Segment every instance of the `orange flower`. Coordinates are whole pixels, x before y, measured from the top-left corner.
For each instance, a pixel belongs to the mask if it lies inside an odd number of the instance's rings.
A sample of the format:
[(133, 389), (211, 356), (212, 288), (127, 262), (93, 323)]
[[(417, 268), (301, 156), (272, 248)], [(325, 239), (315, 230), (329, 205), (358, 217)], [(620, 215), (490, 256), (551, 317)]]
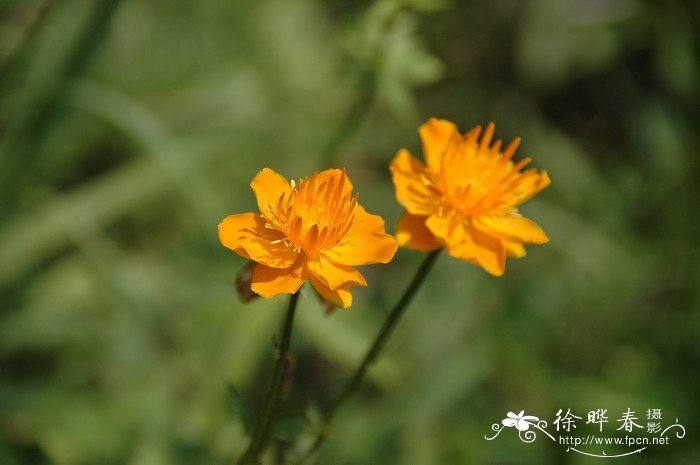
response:
[(386, 234), (382, 218), (368, 213), (358, 203), (358, 194), (351, 196), (352, 186), (344, 170), (331, 169), (313, 175), (297, 183), (289, 181), (269, 168), (264, 168), (251, 182), (261, 214), (247, 213), (227, 216), (219, 225), (219, 238), (222, 244), (243, 257), (257, 262), (252, 273), (251, 290), (267, 299), (282, 293), (295, 293), (307, 279), (324, 299), (339, 307), (347, 308), (352, 304), (351, 286), (367, 286), (364, 277), (351, 266), (390, 262), (396, 252), (397, 244), (393, 237)]
[(480, 140), (481, 128), (477, 126), (462, 136), (453, 123), (433, 118), (419, 128), (426, 165), (415, 159), (404, 149), (399, 151), (390, 166), (398, 200), (406, 209), (397, 226), (396, 237), (400, 245), (420, 251), (429, 251), (446, 246), (450, 255), (477, 264), (493, 275), (499, 276), (504, 273), (506, 255), (520, 257), (525, 255), (523, 244), (531, 243), (542, 244), (549, 240), (540, 226), (518, 214), (517, 206), (551, 184), (545, 171), (539, 173), (534, 169), (520, 170), (532, 160), (528, 158), (514, 164), (511, 159), (521, 140), (516, 138), (501, 152), (501, 140), (491, 143), (494, 130), (494, 124), (488, 125)]

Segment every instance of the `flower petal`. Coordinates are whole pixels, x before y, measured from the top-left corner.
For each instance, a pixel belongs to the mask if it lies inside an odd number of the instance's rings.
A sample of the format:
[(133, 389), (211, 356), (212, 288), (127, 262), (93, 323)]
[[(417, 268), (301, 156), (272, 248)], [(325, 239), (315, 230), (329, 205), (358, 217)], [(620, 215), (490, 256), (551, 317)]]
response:
[(352, 225), (342, 240), (336, 245), (325, 251), (325, 256), (336, 263), (344, 265), (363, 265), (377, 263), (387, 263), (393, 258), (398, 246), (397, 242), (392, 236), (385, 233), (384, 222), (381, 217), (367, 213), (362, 206), (357, 205)]
[(481, 231), (472, 225), (470, 227), (464, 228), (465, 232), (464, 241), (449, 250), (450, 254), (458, 258), (463, 258), (472, 260), (492, 275), (497, 276), (501, 276), (505, 271), (506, 251), (503, 242), (498, 238), (485, 233)]
[(254, 192), (260, 212), (265, 215), (270, 206), (276, 206), (282, 194), (288, 194), (291, 189), (290, 183), (281, 175), (269, 168), (264, 168), (255, 176), (250, 185)]
[(346, 196), (352, 192), (353, 188), (352, 184), (346, 175), (345, 170), (335, 169), (328, 169), (312, 175), (312, 178), (320, 185), (325, 182), (328, 182), (331, 178), (335, 179), (334, 183), (337, 187), (338, 182), (342, 182), (343, 187), (342, 191), (342, 195)]
[(437, 216), (432, 216), (425, 222), (429, 229), (437, 236), (442, 238), (447, 245), (449, 254), (456, 258), (462, 259), (478, 265), (491, 274), (500, 277), (505, 271), (506, 250), (502, 240), (477, 229), (473, 224), (465, 224), (461, 221), (453, 221)]
[(309, 272), (321, 282), (332, 290), (336, 290), (340, 287), (346, 285), (353, 285), (366, 286), (367, 284), (361, 273), (349, 266), (335, 263), (329, 259), (321, 256), (314, 259), (309, 259), (306, 266)]
[(279, 231), (265, 227), (266, 221), (260, 215), (252, 213), (229, 215), (218, 226), (219, 241), (226, 247), (244, 257), (274, 268), (286, 268), (290, 266), (296, 261), (298, 254), (295, 250), (284, 243), (284, 235)]
[(453, 244), (453, 245), (462, 240), (461, 236), (454, 235), (460, 231), (455, 230), (459, 226), (459, 222), (451, 221), (447, 218), (436, 215), (432, 215), (427, 218), (425, 225), (429, 231), (431, 233), (447, 245)]
[(397, 200), (412, 214), (421, 215), (430, 215), (437, 211), (439, 204), (439, 192), (433, 187), (428, 173), (425, 166), (419, 161), (412, 156), (405, 149), (401, 149), (397, 154), (390, 166), (395, 187)]
[(298, 260), (295, 264), (285, 269), (273, 268), (258, 263), (253, 270), (251, 285), (251, 289), (256, 293), (266, 298), (270, 298), (283, 293), (288, 293), (292, 294), (298, 291), (298, 290), (305, 281), (303, 260)]
[(506, 250), (506, 254), (511, 257), (518, 258), (523, 258), (526, 254), (526, 250), (520, 242), (515, 242), (507, 240), (503, 240)]
[(349, 308), (352, 303), (351, 285), (345, 285), (333, 290), (324, 284), (312, 275), (311, 274), (310, 279), (313, 286), (322, 298), (334, 306), (345, 309)]
[(551, 184), (551, 181), (546, 171), (537, 172), (536, 170), (533, 169), (521, 174), (521, 180), (513, 196), (509, 199), (508, 203), (513, 206), (516, 206), (523, 203)]
[(452, 123), (446, 120), (432, 118), (418, 129), (422, 142), (424, 156), (427, 166), (431, 171), (436, 172), (440, 170), (442, 155), (448, 147), (460, 139), (460, 134), (456, 126)]
[(478, 219), (479, 228), (486, 231), (492, 231), (506, 237), (510, 241), (514, 242), (542, 244), (548, 242), (548, 238), (546, 234), (537, 224), (526, 218), (518, 216), (500, 216), (496, 217), (482, 217)]
[(423, 252), (427, 252), (435, 250), (442, 246), (435, 236), (427, 227), (425, 223), (428, 218), (427, 216), (412, 215), (410, 212), (404, 211), (396, 227), (396, 239), (400, 246)]

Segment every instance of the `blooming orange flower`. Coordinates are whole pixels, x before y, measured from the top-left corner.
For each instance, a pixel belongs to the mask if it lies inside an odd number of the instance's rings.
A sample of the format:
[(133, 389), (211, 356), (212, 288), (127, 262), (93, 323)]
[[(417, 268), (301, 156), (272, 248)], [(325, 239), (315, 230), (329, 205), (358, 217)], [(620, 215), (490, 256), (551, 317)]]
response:
[(497, 140), (491, 145), (494, 124), (489, 124), (480, 139), (481, 127), (475, 127), (463, 135), (459, 133), (455, 125), (450, 122), (433, 118), (419, 128), (426, 165), (415, 159), (404, 149), (399, 151), (390, 166), (398, 200), (406, 209), (397, 226), (396, 237), (400, 245), (420, 251), (430, 251), (445, 246), (451, 255), (478, 265), (497, 277), (504, 273), (506, 255), (520, 257), (525, 255), (523, 244), (532, 243), (540, 244), (548, 242), (548, 237), (539, 226), (518, 214), (517, 206), (551, 184), (546, 172), (533, 169), (521, 171), (532, 159), (527, 158), (515, 163), (511, 160), (521, 139), (516, 138), (501, 152), (501, 141)]
[(366, 286), (365, 277), (351, 266), (390, 262), (398, 246), (393, 237), (386, 234), (382, 218), (368, 213), (358, 203), (358, 194), (351, 196), (352, 186), (344, 170), (331, 169), (313, 175), (297, 183), (290, 181), (266, 167), (250, 183), (256, 196), (260, 214), (248, 213), (227, 216), (219, 225), (219, 238), (222, 244), (243, 257), (257, 262), (252, 273), (251, 290), (267, 299), (282, 293), (295, 293), (307, 279), (324, 299), (339, 307), (347, 308), (352, 304), (351, 286)]

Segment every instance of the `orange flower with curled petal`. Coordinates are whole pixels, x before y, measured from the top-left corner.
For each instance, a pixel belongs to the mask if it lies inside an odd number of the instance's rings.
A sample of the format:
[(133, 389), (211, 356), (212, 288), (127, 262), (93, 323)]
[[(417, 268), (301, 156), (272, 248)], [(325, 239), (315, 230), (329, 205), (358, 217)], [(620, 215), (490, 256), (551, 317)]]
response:
[(230, 215), (219, 224), (218, 232), (221, 243), (241, 256), (257, 262), (252, 273), (251, 290), (267, 299), (282, 293), (295, 293), (307, 279), (324, 299), (338, 307), (347, 308), (352, 304), (351, 286), (367, 286), (364, 276), (351, 266), (390, 262), (399, 246), (392, 236), (385, 234), (383, 218), (367, 213), (358, 202), (358, 194), (351, 195), (352, 186), (344, 170), (331, 169), (313, 175), (296, 183), (288, 180), (266, 167), (250, 183), (256, 196), (260, 214), (250, 213)]
[(541, 244), (548, 242), (548, 237), (539, 226), (519, 214), (517, 207), (550, 184), (550, 180), (546, 172), (533, 169), (521, 171), (532, 159), (527, 158), (515, 163), (511, 160), (521, 139), (516, 138), (501, 152), (501, 140), (491, 143), (495, 127), (490, 123), (479, 140), (482, 128), (476, 127), (462, 135), (451, 122), (432, 118), (419, 128), (426, 164), (419, 162), (404, 149), (399, 151), (390, 166), (398, 200), (406, 209), (397, 226), (396, 237), (400, 245), (420, 251), (430, 251), (445, 246), (451, 255), (478, 265), (497, 277), (504, 274), (506, 255), (522, 258), (525, 254), (524, 244)]

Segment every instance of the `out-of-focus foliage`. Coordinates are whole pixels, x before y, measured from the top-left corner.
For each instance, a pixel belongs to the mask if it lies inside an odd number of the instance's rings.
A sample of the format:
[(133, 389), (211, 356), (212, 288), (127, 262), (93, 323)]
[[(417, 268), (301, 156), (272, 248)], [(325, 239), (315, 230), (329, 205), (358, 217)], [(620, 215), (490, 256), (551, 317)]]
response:
[[(357, 400), (338, 416), (320, 464), (590, 463), (540, 441), (528, 446), (511, 437), (490, 443), (482, 438), (510, 410), (552, 417), (560, 407), (576, 411), (663, 408), (669, 424), (677, 416), (689, 436), (619, 463), (698, 464), (700, 328), (700, 243), (698, 133), (700, 7), (695, 2), (626, 0), (328, 1), (3, 0), (0, 4), (0, 464), (230, 464), (245, 446), (245, 423), (264, 392), (272, 367), (272, 334), (285, 303), (283, 299), (240, 304), (235, 297), (235, 274), (245, 263), (216, 242), (216, 225), (226, 214), (255, 210), (248, 182), (265, 165), (293, 178), (332, 166), (345, 166), (367, 210), (384, 216), (390, 229), (399, 215), (386, 165), (401, 146), (420, 153), (416, 127), (430, 115), (452, 119), (464, 128), (494, 120), (499, 138), (524, 137), (520, 152), (548, 171), (554, 184), (523, 209), (551, 235), (549, 245), (530, 248), (527, 258), (509, 262), (505, 277), (497, 279), (472, 266), (442, 256)], [(326, 317), (310, 291), (302, 297), (293, 342), (297, 363), (275, 449), (302, 445), (344, 382), (422, 257), (400, 250), (392, 264), (365, 269), (370, 286), (356, 291), (353, 309)]]

